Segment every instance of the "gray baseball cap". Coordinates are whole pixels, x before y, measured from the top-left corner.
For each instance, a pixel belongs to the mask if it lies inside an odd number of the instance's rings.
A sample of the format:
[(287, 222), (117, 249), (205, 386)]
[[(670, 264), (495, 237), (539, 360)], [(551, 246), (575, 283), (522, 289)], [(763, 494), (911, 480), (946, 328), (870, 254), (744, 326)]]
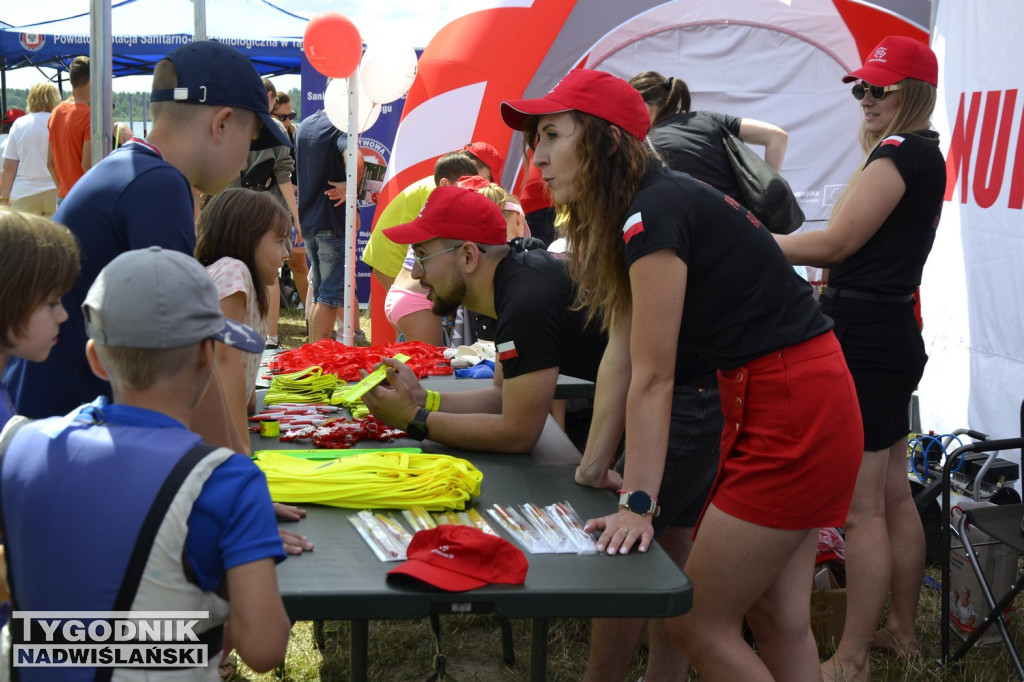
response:
[(99, 344), (114, 347), (164, 349), (184, 347), (211, 338), (244, 351), (258, 353), (264, 350), (265, 341), (255, 330), (223, 316), (216, 285), (203, 266), (192, 257), (179, 252), (151, 247), (120, 254), (104, 268), (90, 288), (82, 307), (88, 336)]

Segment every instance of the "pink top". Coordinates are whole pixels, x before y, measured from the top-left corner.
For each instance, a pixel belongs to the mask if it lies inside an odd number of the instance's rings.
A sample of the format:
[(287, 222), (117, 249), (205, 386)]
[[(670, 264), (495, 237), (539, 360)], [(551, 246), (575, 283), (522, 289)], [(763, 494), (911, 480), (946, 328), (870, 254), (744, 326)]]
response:
[[(220, 298), (223, 299), (237, 292), (243, 292), (246, 296), (246, 309), (243, 323), (253, 328), (265, 339), (267, 335), (267, 325), (265, 317), (260, 317), (258, 301), (251, 274), (246, 266), (242, 261), (229, 257), (224, 257), (207, 267), (207, 271), (216, 284)], [(251, 395), (258, 375), (261, 358), (261, 354), (242, 352), (243, 363), (246, 373), (246, 396)]]

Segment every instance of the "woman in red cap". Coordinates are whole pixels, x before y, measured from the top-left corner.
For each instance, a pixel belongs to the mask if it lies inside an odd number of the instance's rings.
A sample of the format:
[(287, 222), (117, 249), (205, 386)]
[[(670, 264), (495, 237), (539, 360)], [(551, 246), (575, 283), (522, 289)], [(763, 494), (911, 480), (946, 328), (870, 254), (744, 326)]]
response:
[[(692, 612), (666, 622), (669, 631), (687, 652), (704, 680), (821, 680), (819, 661), (810, 626), (809, 604), (818, 528), (844, 522), (862, 452), (862, 431), (854, 386), (828, 319), (765, 228), (746, 209), (713, 188), (663, 166), (644, 144), (650, 116), (640, 94), (623, 80), (599, 71), (575, 70), (543, 98), (502, 103), (501, 113), (508, 126), (521, 130), (565, 220), (571, 274), (579, 285), (578, 302), (609, 330), (609, 342), (599, 371), (593, 423), (584, 459), (604, 463), (604, 480), (586, 479), (587, 484), (618, 490), (619, 508), (587, 525), (602, 532), (597, 545), (610, 555), (647, 550), (654, 535), (652, 519), (680, 493), (675, 485), (662, 485), (675, 424), (673, 415), (674, 389), (689, 368), (676, 358), (691, 358), (694, 350), (716, 365), (724, 421), (718, 471), (685, 567), (695, 586)], [(621, 477), (608, 467), (624, 428), (626, 436), (625, 471)], [(761, 656), (757, 657), (740, 635), (744, 615), (755, 632)]]
[[(914, 625), (925, 559), (925, 538), (908, 483), (906, 463), (909, 405), (927, 358), (914, 310), (915, 292), (934, 239), (945, 191), (946, 170), (937, 135), (929, 126), (935, 102), (938, 69), (935, 54), (922, 42), (902, 36), (888, 36), (874, 49), (862, 67), (844, 77), (844, 82), (856, 81), (852, 91), (863, 112), (860, 138), (867, 160), (854, 175), (834, 208), (826, 230), (775, 238), (793, 263), (831, 268), (821, 299), (824, 312), (835, 320), (837, 334), (857, 387), (864, 427), (865, 451), (846, 525), (846, 545), (848, 605), (843, 636), (833, 659), (823, 666), (828, 675), (854, 680), (868, 679), (871, 646), (911, 656), (919, 652)], [(884, 628), (876, 630), (891, 582), (892, 605)]]

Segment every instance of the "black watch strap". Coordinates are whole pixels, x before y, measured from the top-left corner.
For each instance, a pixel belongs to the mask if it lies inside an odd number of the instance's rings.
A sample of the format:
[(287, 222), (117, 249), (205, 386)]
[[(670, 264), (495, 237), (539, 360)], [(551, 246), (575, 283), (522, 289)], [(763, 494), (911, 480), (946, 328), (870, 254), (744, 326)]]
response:
[(419, 408), (413, 420), (409, 422), (405, 430), (409, 437), (415, 440), (421, 441), (428, 437), (428, 431), (426, 421), (430, 413), (423, 408)]

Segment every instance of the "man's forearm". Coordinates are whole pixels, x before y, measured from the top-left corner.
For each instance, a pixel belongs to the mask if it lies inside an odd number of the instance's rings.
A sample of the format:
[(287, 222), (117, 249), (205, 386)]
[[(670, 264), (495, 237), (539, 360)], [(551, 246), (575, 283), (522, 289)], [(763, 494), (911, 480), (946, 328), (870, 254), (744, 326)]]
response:
[[(451, 413), (469, 413), (500, 414), (502, 410), (502, 400), (501, 389), (492, 385), (486, 388), (475, 389), (462, 391), (447, 391), (441, 393), (441, 402), (440, 411)], [(430, 389), (430, 381), (422, 384), (425, 389)]]

